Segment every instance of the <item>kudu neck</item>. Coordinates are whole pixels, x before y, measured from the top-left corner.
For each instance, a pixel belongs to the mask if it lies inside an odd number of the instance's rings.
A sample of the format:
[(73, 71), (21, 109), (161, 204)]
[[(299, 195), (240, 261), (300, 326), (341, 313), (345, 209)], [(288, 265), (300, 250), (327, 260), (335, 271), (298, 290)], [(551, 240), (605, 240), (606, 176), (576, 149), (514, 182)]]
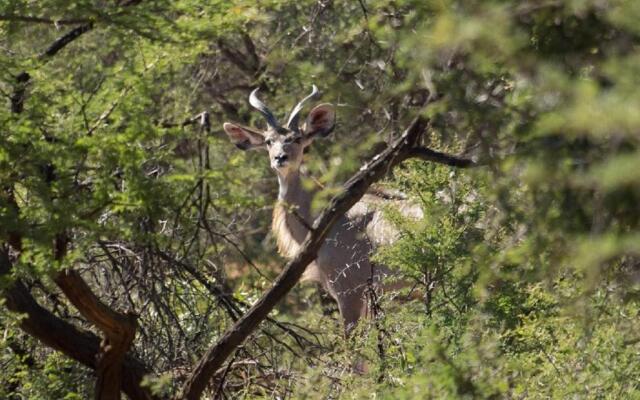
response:
[(272, 228), (277, 239), (279, 250), (282, 255), (289, 257), (293, 256), (298, 246), (305, 238), (308, 232), (307, 226), (312, 224), (312, 220), (310, 211), (311, 207), (312, 194), (305, 190), (303, 186), (300, 174), (296, 171), (284, 175), (278, 174), (279, 188), (278, 201), (274, 208)]
[(291, 172), (285, 175), (278, 174), (279, 190), (278, 197), (278, 201), (294, 206), (301, 207), (303, 202), (307, 201), (310, 202), (310, 195), (303, 187), (300, 172), (296, 171), (295, 172)]

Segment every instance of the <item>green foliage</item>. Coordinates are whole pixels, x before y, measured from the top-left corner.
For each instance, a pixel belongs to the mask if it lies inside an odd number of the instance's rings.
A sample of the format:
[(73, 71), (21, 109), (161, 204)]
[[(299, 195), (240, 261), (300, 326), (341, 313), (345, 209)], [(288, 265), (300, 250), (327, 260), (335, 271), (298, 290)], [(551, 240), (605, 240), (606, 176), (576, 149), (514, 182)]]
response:
[[(0, 3), (0, 180), (0, 234), (3, 244), (20, 235), (23, 247), (10, 277), (23, 279), (39, 302), (63, 319), (88, 328), (58, 292), (50, 277), (64, 267), (78, 268), (101, 299), (117, 310), (133, 310), (141, 316), (134, 352), (158, 375), (147, 382), (158, 393), (173, 394), (185, 373), (242, 310), (260, 296), (283, 265), (269, 236), (270, 208), (277, 186), (262, 153), (236, 151), (221, 130), (227, 120), (260, 127), (264, 123), (245, 102), (250, 88), (261, 86), (261, 95), (280, 118), (315, 83), (338, 110), (338, 127), (330, 140), (317, 141), (306, 156), (307, 171), (325, 186), (316, 208), (384, 142), (401, 131), (418, 112), (431, 118), (424, 145), (447, 153), (473, 155), (483, 164), (471, 172), (417, 160), (400, 165), (383, 185), (403, 192), (424, 210), (424, 219), (409, 219), (390, 206), (385, 213), (401, 232), (395, 244), (377, 250), (376, 260), (395, 269), (413, 283), (420, 300), (400, 305), (383, 295), (377, 317), (359, 324), (358, 333), (344, 343), (334, 307), (324, 304), (316, 289), (302, 284), (273, 314), (282, 324), (267, 323), (238, 353), (221, 389), (231, 397), (352, 398), (639, 398), (637, 367), (640, 281), (640, 177), (639, 4), (626, 0), (514, 1), (218, 1), (101, 2), (54, 0), (32, 2), (10, 0)], [(85, 398), (91, 390), (87, 370), (24, 335), (2, 305), (0, 397)], [(51, 58), (40, 56), (56, 39), (85, 22), (94, 26)], [(72, 243), (64, 260), (55, 260), (51, 244), (60, 232), (67, 232)], [(22, 112), (11, 111), (22, 71), (29, 73)], [(207, 111), (212, 126), (183, 122)], [(234, 297), (237, 310), (229, 310), (219, 292)], [(360, 375), (349, 371), (361, 360), (367, 371)]]
[(76, 363), (59, 353), (49, 351), (37, 354), (34, 350), (37, 346), (36, 342), (18, 331), (15, 320), (3, 312), (0, 318), (3, 322), (4, 328), (3, 335), (0, 339), (0, 365), (2, 365), (2, 378), (0, 378), (0, 396), (7, 399), (22, 398), (47, 400), (52, 399), (78, 400), (90, 397), (93, 391), (91, 383), (86, 380), (87, 371)]

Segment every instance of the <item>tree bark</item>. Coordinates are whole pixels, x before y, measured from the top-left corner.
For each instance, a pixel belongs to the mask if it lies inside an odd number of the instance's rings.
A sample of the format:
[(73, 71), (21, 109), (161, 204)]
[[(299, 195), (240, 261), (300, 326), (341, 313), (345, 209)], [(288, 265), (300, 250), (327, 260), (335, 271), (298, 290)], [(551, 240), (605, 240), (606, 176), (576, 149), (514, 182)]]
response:
[[(22, 281), (18, 279), (2, 291), (6, 306), (10, 311), (26, 315), (19, 324), (22, 330), (40, 341), (47, 346), (60, 352), (93, 370), (98, 370), (98, 356), (100, 352), (100, 339), (93, 333), (79, 329), (58, 317), (38, 304)], [(125, 355), (122, 364), (122, 389), (131, 400), (153, 400), (158, 398), (152, 395), (147, 389), (142, 387), (141, 383), (144, 376), (150, 373), (140, 361), (129, 355)], [(0, 249), (0, 276), (8, 275), (12, 267), (8, 253), (6, 249)]]
[[(95, 387), (95, 400), (119, 400), (123, 371), (122, 365), (125, 355), (134, 339), (137, 326), (136, 317), (133, 313), (123, 314), (115, 311), (101, 301), (93, 292), (86, 282), (76, 270), (67, 269), (57, 274), (54, 280), (71, 303), (77, 308), (81, 315), (103, 332), (105, 336), (102, 340), (97, 358), (96, 372), (97, 376)], [(57, 234), (54, 244), (54, 258), (59, 261), (63, 260), (67, 252), (68, 239), (65, 233)]]
[(124, 314), (116, 312), (100, 301), (77, 271), (71, 270), (65, 270), (56, 276), (55, 281), (69, 300), (85, 318), (103, 332), (105, 336), (100, 345), (96, 366), (97, 378), (95, 388), (95, 400), (115, 400), (120, 399), (120, 389), (122, 385), (123, 367), (125, 356), (135, 336), (136, 328), (136, 316), (130, 313)]
[(458, 168), (466, 168), (478, 166), (477, 162), (471, 159), (451, 155), (440, 152), (423, 147), (418, 147), (411, 149), (409, 157), (423, 159), (421, 160), (434, 162)]

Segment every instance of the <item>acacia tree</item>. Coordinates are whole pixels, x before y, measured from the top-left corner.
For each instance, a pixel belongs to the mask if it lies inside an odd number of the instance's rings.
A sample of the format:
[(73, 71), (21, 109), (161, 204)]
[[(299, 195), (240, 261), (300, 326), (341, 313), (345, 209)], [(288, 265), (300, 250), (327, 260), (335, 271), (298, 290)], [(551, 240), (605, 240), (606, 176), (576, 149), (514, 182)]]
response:
[[(119, 1), (94, 3), (51, 0), (34, 3), (9, 0), (0, 7), (0, 85), (6, 106), (0, 107), (2, 192), (0, 269), (4, 293), (2, 359), (9, 368), (4, 391), (61, 398), (72, 390), (86, 397), (85, 371), (43, 352), (41, 345), (27, 339), (19, 329), (95, 371), (97, 396), (118, 397), (118, 386), (132, 399), (179, 394), (194, 399), (209, 385), (206, 393), (309, 395), (360, 394), (333, 373), (337, 348), (329, 331), (289, 303), (259, 325), (296, 280), (322, 239), (324, 228), (308, 239), (309, 246), (290, 264), (276, 292), (247, 313), (277, 272), (264, 266), (281, 265), (268, 241), (268, 203), (276, 188), (259, 156), (233, 152), (220, 131), (224, 120), (254, 122), (245, 100), (251, 88), (260, 87), (276, 110), (287, 110), (312, 82), (321, 87), (326, 100), (338, 104), (339, 126), (335, 139), (310, 150), (308, 168), (327, 187), (327, 197), (366, 160), (408, 127), (430, 148), (479, 156), (487, 167), (467, 174), (417, 161), (396, 168), (388, 184), (404, 190), (428, 211), (423, 222), (407, 221), (389, 209), (389, 216), (402, 229), (401, 241), (377, 254), (380, 260), (412, 277), (425, 294), (421, 307), (407, 305), (408, 313), (384, 314), (383, 302), (374, 322), (376, 345), (362, 349), (374, 367), (367, 379), (392, 399), (412, 390), (427, 390), (435, 396), (544, 394), (563, 396), (590, 392), (580, 382), (592, 382), (600, 393), (629, 393), (636, 389), (631, 355), (635, 349), (638, 200), (636, 90), (637, 7), (624, 1), (538, 2), (301, 2)], [(49, 393), (38, 387), (39, 372), (52, 364), (72, 368)], [(404, 155), (457, 165), (470, 163), (423, 148), (395, 147)], [(350, 180), (337, 211), (345, 210), (373, 179)], [(223, 266), (241, 269), (242, 283), (235, 285)], [(327, 389), (305, 392), (302, 375)], [(397, 164), (399, 159), (381, 157), (374, 166)], [(335, 215), (328, 213), (317, 224), (326, 228)], [(242, 334), (224, 334), (237, 320)], [(396, 386), (394, 376), (406, 376), (406, 386)], [(298, 292), (294, 302), (302, 304), (307, 292)], [(594, 355), (585, 359), (576, 348)]]
[[(242, 303), (232, 297), (223, 277), (213, 272), (214, 282), (184, 260), (186, 254), (201, 260), (208, 256), (206, 247), (217, 244), (218, 240), (200, 236), (226, 235), (213, 227), (208, 208), (213, 206), (210, 176), (198, 177), (186, 201), (197, 191), (197, 202), (188, 205), (200, 214), (184, 220), (184, 225), (196, 222), (195, 237), (190, 242), (178, 218), (186, 205), (177, 203), (178, 198), (153, 198), (162, 192), (175, 192), (180, 176), (174, 173), (167, 178), (167, 170), (174, 172), (170, 157), (198, 157), (198, 174), (206, 174), (212, 169), (206, 136), (211, 130), (208, 110), (179, 122), (150, 120), (143, 110), (161, 110), (146, 102), (155, 94), (145, 92), (146, 86), (161, 78), (152, 75), (162, 60), (154, 53), (161, 50), (155, 43), (170, 39), (171, 27), (155, 20), (152, 11), (134, 2), (97, 9), (88, 7), (60, 20), (46, 12), (38, 18), (10, 6), (3, 16), (17, 32), (9, 32), (15, 37), (35, 29), (27, 24), (78, 25), (55, 39), (40, 55), (32, 70), (9, 74), (6, 84), (9, 92), (11, 130), (6, 143), (11, 152), (7, 167), (21, 163), (5, 186), (6, 208), (9, 212), (3, 255), (3, 273), (17, 275), (5, 290), (8, 310), (27, 315), (19, 324), (23, 330), (96, 371), (96, 398), (118, 398), (120, 386), (132, 398), (149, 398), (153, 395), (141, 386), (143, 374), (151, 372), (144, 364), (126, 356), (135, 335), (141, 306), (134, 299), (147, 297), (169, 311), (162, 310), (178, 324), (168, 329), (167, 340), (171, 342), (175, 330), (182, 330), (170, 299), (154, 299), (157, 276), (141, 276), (142, 280), (149, 279), (151, 288), (139, 287), (149, 283), (132, 280), (130, 267), (145, 269), (145, 264), (160, 259), (153, 266), (163, 268), (178, 266), (209, 291), (233, 320), (239, 316)], [(118, 45), (106, 53), (95, 48), (88, 48), (107, 70), (96, 71), (80, 62), (80, 72), (65, 79), (46, 79), (46, 73), (61, 73), (57, 56), (91, 33), (100, 34), (99, 29), (118, 27), (119, 23), (149, 40), (149, 61), (143, 55), (131, 65), (125, 56), (138, 49)], [(98, 330), (99, 336), (75, 328), (39, 305), (23, 281), (44, 278), (55, 283), (67, 301), (75, 307), (89, 326)], [(221, 53), (246, 73), (255, 73), (261, 68), (250, 37), (244, 36), (244, 46), (254, 65), (248, 67), (246, 60), (221, 39), (218, 44)], [(194, 153), (179, 147), (193, 143), (166, 146), (171, 139), (162, 129), (198, 125), (200, 138), (191, 140), (197, 148)], [(111, 300), (109, 304), (99, 298), (83, 276), (84, 268), (100, 292), (116, 274), (121, 284), (114, 291), (125, 295), (126, 303)], [(127, 21), (138, 16), (146, 22), (155, 22), (162, 34), (153, 33)], [(171, 236), (155, 230), (158, 220), (174, 218)], [(95, 276), (95, 269), (103, 266), (111, 263), (106, 282)], [(180, 246), (166, 248), (167, 235), (172, 238), (182, 235)], [(65, 91), (68, 97), (52, 97), (45, 103), (46, 95)], [(122, 141), (135, 139), (137, 146), (127, 148)], [(10, 56), (6, 59), (20, 67), (20, 60)], [(281, 330), (296, 335), (290, 328), (280, 325)], [(24, 161), (25, 150), (34, 157)], [(127, 259), (127, 251), (140, 261)], [(111, 71), (118, 71), (121, 76), (111, 77)], [(28, 27), (14, 27), (21, 23)]]

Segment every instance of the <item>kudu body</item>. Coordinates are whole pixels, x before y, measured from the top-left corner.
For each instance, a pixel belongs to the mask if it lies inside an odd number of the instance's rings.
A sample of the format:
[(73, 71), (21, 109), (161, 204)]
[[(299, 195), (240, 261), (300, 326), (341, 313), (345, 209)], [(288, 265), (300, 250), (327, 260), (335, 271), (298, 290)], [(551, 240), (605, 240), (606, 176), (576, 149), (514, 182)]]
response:
[[(304, 148), (310, 145), (315, 138), (327, 136), (335, 127), (335, 110), (331, 104), (321, 104), (312, 109), (302, 127), (298, 124), (299, 114), (305, 101), (317, 95), (317, 89), (314, 85), (312, 93), (294, 107), (285, 126), (280, 126), (271, 112), (256, 96), (257, 89), (251, 93), (250, 103), (262, 113), (267, 121), (268, 130), (262, 131), (232, 123), (224, 123), (224, 129), (232, 142), (242, 150), (261, 148), (268, 150), (271, 167), (276, 171), (279, 184), (278, 199), (273, 211), (272, 228), (281, 256), (293, 258), (304, 240), (312, 223), (311, 204), (314, 194), (303, 187), (300, 172)], [(370, 207), (371, 202), (360, 202), (336, 223), (319, 251), (316, 259), (306, 270), (303, 279), (319, 282), (338, 303), (339, 311), (348, 332), (367, 311), (365, 291), (372, 285), (377, 287), (390, 272), (383, 266), (373, 264), (369, 257), (373, 250), (375, 242), (388, 240), (383, 236), (386, 230), (392, 235), (389, 225), (382, 222), (380, 211)], [(374, 240), (366, 233), (377, 234), (379, 240)]]

